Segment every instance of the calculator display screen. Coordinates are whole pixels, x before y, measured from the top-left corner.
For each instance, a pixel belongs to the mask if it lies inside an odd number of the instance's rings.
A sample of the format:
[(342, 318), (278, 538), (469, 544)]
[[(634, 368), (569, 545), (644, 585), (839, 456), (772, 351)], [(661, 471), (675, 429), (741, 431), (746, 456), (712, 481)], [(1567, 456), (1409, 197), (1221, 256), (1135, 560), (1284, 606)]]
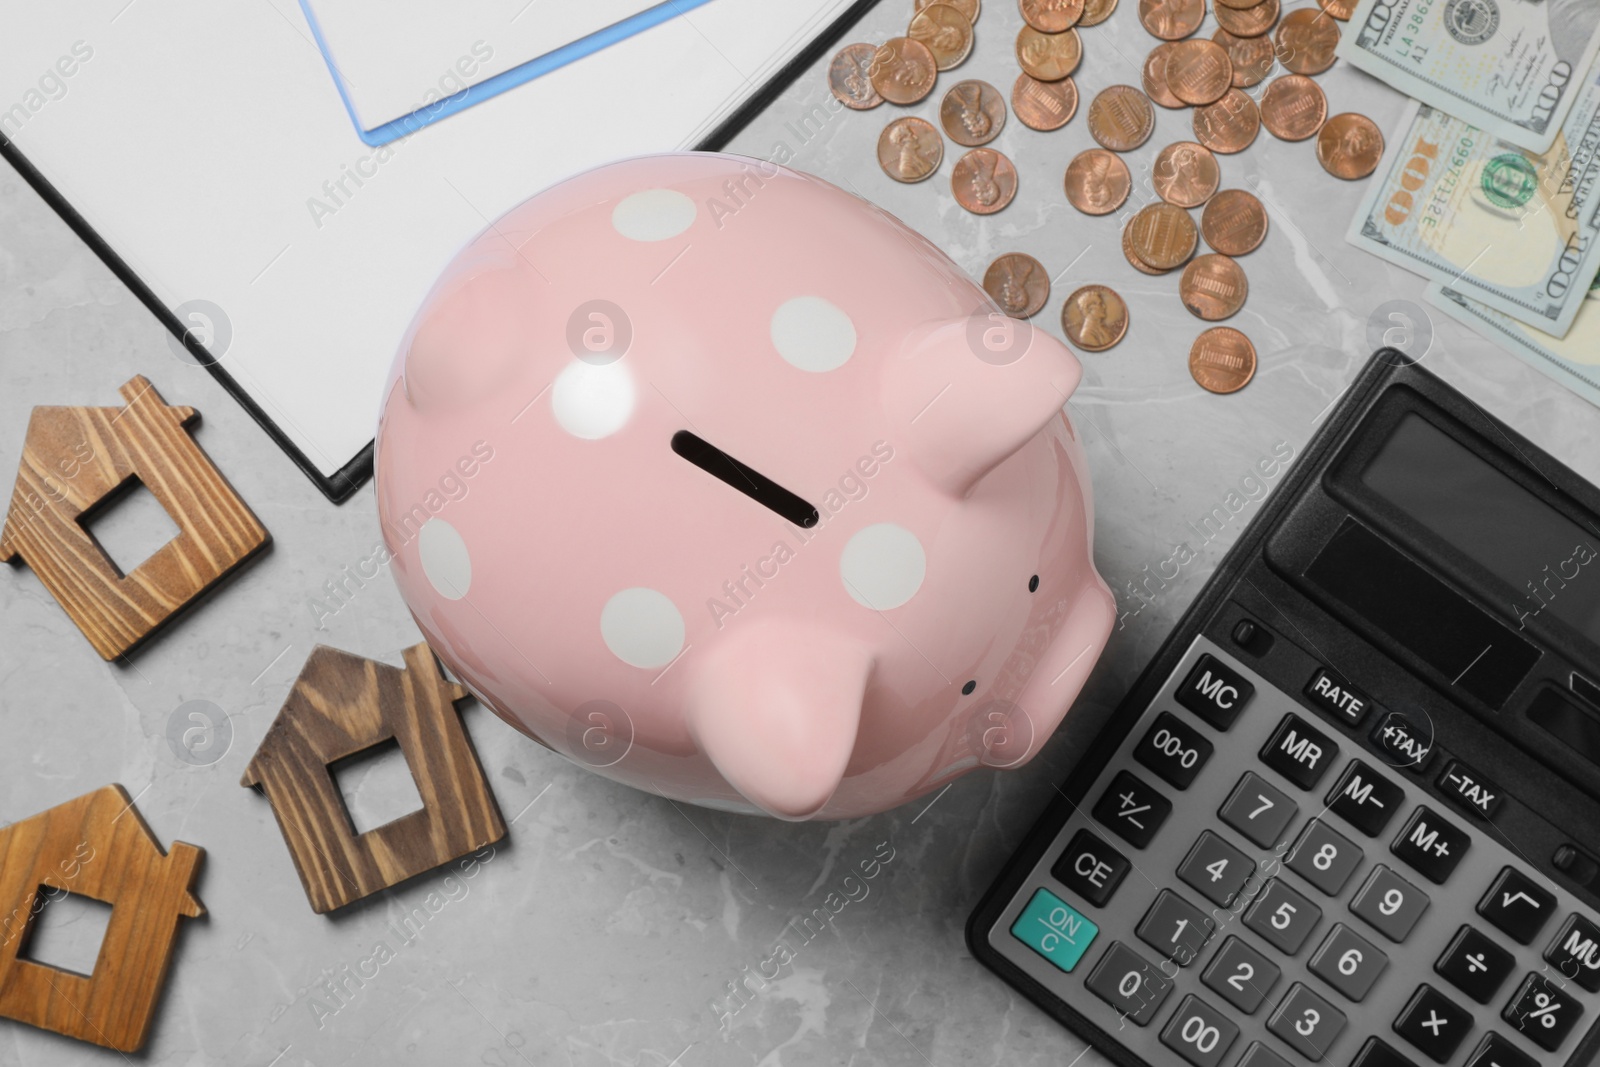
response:
[(1600, 644), (1600, 523), (1589, 530), (1561, 513), (1416, 413), (1403, 417), (1361, 475), (1362, 482), (1370, 490), (1518, 591), (1512, 610), (1522, 623), (1537, 615), (1553, 616)]

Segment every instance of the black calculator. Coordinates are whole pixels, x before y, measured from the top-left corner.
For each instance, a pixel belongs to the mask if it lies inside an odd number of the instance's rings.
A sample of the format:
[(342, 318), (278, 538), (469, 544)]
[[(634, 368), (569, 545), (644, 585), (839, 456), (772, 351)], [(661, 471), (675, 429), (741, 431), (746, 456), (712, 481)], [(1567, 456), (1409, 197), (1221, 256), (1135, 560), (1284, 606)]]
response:
[(1386, 349), (1373, 357), (1234, 547), (988, 892), (967, 924), (968, 945), (982, 962), (1118, 1064), (1169, 1067), (1427, 1067), (1525, 1067), (1590, 1064), (1600, 1041), (1600, 491), (1403, 355)]

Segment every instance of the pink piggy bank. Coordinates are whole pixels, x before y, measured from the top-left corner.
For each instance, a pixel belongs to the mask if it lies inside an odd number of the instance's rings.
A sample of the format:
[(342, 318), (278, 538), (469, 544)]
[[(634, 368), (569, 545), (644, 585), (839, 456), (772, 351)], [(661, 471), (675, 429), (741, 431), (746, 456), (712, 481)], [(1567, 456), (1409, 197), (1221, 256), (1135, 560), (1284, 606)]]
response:
[(943, 253), (887, 213), (817, 178), (731, 155), (675, 154), (618, 161), (546, 189), (500, 218), (452, 260), (403, 339), (385, 394), (375, 457), (378, 511), (400, 592), (440, 660), (491, 710), (548, 747), (611, 778), (684, 802), (793, 819), (850, 817), (880, 811), (941, 787), (975, 766), (1017, 767), (1035, 754), (1060, 722), (1098, 657), (1115, 619), (1114, 600), (1093, 566), (1091, 486), (1082, 450), (1062, 407), (1081, 376), (1075, 356), (1046, 333), (1009, 318)]

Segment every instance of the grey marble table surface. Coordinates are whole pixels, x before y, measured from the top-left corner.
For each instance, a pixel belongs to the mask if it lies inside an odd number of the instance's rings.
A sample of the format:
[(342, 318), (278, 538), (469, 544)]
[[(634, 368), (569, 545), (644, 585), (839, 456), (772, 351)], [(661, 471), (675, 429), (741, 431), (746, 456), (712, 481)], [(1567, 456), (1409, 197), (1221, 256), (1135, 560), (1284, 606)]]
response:
[[(1253, 292), (1235, 321), (1261, 353), (1256, 380), (1231, 398), (1204, 394), (1187, 374), (1187, 351), (1201, 324), (1179, 304), (1175, 277), (1142, 277), (1121, 257), (1121, 214), (1092, 220), (1067, 205), (1060, 182), (1067, 160), (1091, 144), (1083, 109), (1102, 87), (1133, 83), (1152, 44), (1128, 0), (1107, 24), (1084, 32), (1080, 112), (1064, 130), (1042, 135), (1011, 119), (996, 143), (1020, 168), (1020, 194), (1004, 212), (981, 220), (958, 207), (948, 186), (954, 145), (934, 179), (911, 187), (888, 180), (875, 162), (878, 132), (899, 112), (937, 119), (938, 97), (959, 77), (981, 77), (1009, 94), (1018, 12), (1008, 0), (988, 0), (971, 57), (918, 106), (856, 113), (830, 106), (823, 59), (738, 137), (731, 149), (817, 173), (877, 202), (935, 241), (976, 277), (1001, 252), (1028, 251), (1052, 273), (1053, 297), (1037, 321), (1058, 335), (1061, 298), (1082, 283), (1108, 283), (1127, 297), (1133, 325), (1119, 347), (1084, 358), (1084, 380), (1068, 406), (1093, 465), (1099, 569), (1117, 593), (1122, 620), (1078, 707), (1036, 760), (1018, 771), (976, 771), (936, 796), (875, 817), (834, 824), (789, 824), (685, 807), (613, 784), (546, 751), (473, 704), (464, 714), (511, 831), (473, 870), (426, 876), (330, 919), (311, 914), (267, 803), (238, 780), (305, 658), (318, 642), (394, 663), (419, 636), (388, 576), (346, 581), (380, 538), (370, 484), (343, 506), (331, 506), (204, 371), (175, 357), (161, 325), (9, 167), (0, 170), (0, 467), (9, 487), (33, 405), (116, 403), (115, 388), (137, 372), (204, 416), (196, 437), (274, 534), (271, 551), (124, 664), (103, 664), (28, 568), (0, 568), (0, 823), (15, 821), (112, 781), (124, 784), (161, 842), (190, 841), (207, 849), (197, 890), (209, 914), (185, 923), (148, 1048), (130, 1059), (152, 1065), (549, 1064), (706, 1067), (721, 1064), (1092, 1065), (1102, 1058), (975, 962), (962, 941), (965, 918), (1095, 729), (1103, 723), (1260, 503), (1254, 463), (1284, 445), (1298, 451), (1369, 354), (1369, 318), (1384, 301), (1405, 300), (1433, 338), (1426, 365), (1589, 479), (1600, 481), (1600, 411), (1422, 305), (1423, 282), (1347, 246), (1342, 234), (1365, 186), (1325, 175), (1311, 147), (1262, 137), (1247, 153), (1221, 159), (1225, 187), (1252, 188), (1268, 206), (1272, 232), (1244, 263)], [(0, 1019), (0, 1065), (114, 1063), (120, 1056)], [(224, 709), (232, 738), (221, 758), (201, 766), (178, 758), (167, 737), (178, 708), (197, 699)], [(1361, 110), (1390, 132), (1403, 99), (1342, 63), (1322, 77), (1333, 111)], [(37, 952), (94, 953), (95, 914), (66, 910), (45, 925)], [(1150, 198), (1149, 165), (1162, 145), (1191, 136), (1186, 113), (1161, 112), (1152, 141), (1128, 157), (1137, 182), (1130, 210)], [(884, 0), (847, 39), (876, 42), (904, 31), (908, 2)], [(1195, 558), (1149, 598), (1130, 590), (1185, 542)], [(729, 995), (786, 935), (795, 954), (777, 978)], [(820, 934), (802, 940), (789, 925), (837, 892), (849, 901)], [(1238, 493), (1246, 503), (1220, 536), (1203, 542), (1190, 524)], [(159, 545), (157, 517), (133, 509), (105, 536)], [(397, 803), (380, 768), (350, 787), (361, 805)]]

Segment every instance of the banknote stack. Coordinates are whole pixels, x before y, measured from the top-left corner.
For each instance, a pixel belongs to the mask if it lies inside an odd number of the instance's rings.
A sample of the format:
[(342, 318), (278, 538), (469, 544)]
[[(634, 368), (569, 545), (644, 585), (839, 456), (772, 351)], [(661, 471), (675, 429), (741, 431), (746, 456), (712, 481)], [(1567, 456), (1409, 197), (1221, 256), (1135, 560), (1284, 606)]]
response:
[(1355, 245), (1431, 279), (1429, 298), (1438, 307), (1600, 405), (1600, 70), (1600, 0), (1360, 0), (1341, 38), (1340, 57), (1416, 98), (1401, 122), (1385, 165), (1356, 213), (1347, 236)]

